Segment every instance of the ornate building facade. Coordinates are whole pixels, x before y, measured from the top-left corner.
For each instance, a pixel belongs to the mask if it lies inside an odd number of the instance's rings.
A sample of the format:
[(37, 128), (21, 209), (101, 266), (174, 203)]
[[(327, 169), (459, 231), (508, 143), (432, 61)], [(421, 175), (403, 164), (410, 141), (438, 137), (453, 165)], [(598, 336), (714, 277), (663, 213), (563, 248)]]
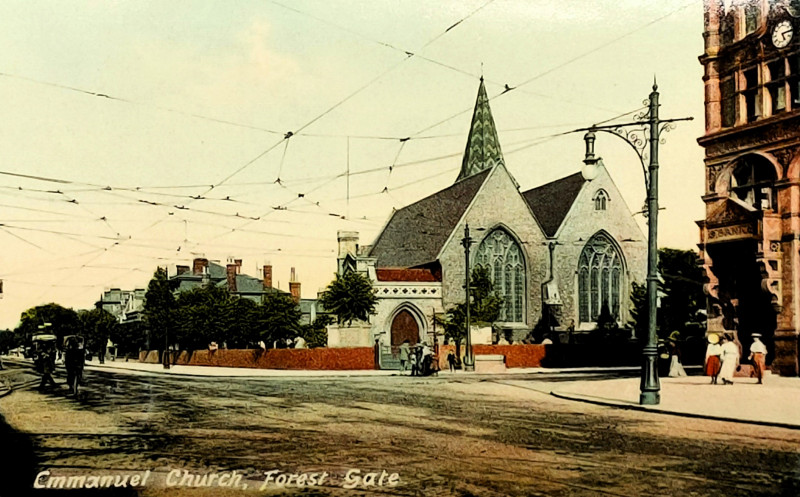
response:
[(705, 150), (706, 186), (703, 199), (706, 205), (706, 219), (699, 221), (701, 260), (707, 276), (708, 333), (733, 332), (746, 352), (750, 347), (752, 333), (761, 333), (768, 348), (768, 358), (774, 371), (784, 375), (798, 375), (798, 331), (800, 327), (800, 33), (800, 2), (793, 0), (753, 0), (739, 1), (705, 0), (704, 29), (705, 50), (700, 59), (705, 71), (705, 135), (697, 140)]
[(503, 303), (499, 319), (492, 326), (494, 333), (479, 340), (523, 340), (546, 313), (555, 316), (558, 328), (594, 331), (599, 314), (605, 309), (623, 325), (628, 323), (632, 283), (644, 283), (646, 266), (646, 240), (606, 169), (601, 166), (596, 176), (586, 180), (579, 172), (523, 192), (506, 166), (484, 86), (481, 81), (460, 173), (451, 186), (394, 211), (372, 245), (360, 245), (356, 232), (339, 232), (339, 272), (358, 271), (370, 277), (379, 300), (376, 312), (368, 325), (353, 330), (329, 329), (330, 346), (371, 345), (376, 338), (388, 349), (408, 340), (413, 343), (426, 339), (431, 344), (435, 333), (442, 344), (441, 330), (435, 330), (434, 317), (464, 301), (466, 264), (462, 239), (468, 223), (473, 241), (468, 265), (485, 267)]

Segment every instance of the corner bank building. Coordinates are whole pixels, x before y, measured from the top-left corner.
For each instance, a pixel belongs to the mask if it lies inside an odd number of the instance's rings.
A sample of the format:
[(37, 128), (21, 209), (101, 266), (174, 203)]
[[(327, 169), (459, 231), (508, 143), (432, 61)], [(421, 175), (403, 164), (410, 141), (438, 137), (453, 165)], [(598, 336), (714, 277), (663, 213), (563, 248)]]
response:
[(705, 220), (699, 221), (701, 258), (707, 280), (708, 308), (708, 333), (734, 332), (746, 355), (754, 333), (761, 333), (768, 348), (772, 369), (782, 375), (798, 375), (798, 335), (800, 320), (800, 2), (793, 0), (751, 0), (739, 1), (705, 0), (704, 28), (705, 52), (699, 59), (704, 69), (706, 134), (698, 140), (705, 150), (706, 187), (703, 199), (706, 205)]
[(467, 223), (471, 231), (470, 267), (486, 268), (503, 303), (498, 322), (493, 323), (493, 334), (474, 343), (495, 343), (504, 336), (510, 342), (526, 338), (548, 308), (557, 329), (593, 330), (598, 317), (604, 308), (622, 324), (629, 320), (631, 284), (645, 281), (647, 241), (604, 166), (586, 178), (580, 171), (523, 192), (506, 166), (485, 88), (481, 80), (460, 173), (452, 185), (393, 212), (372, 245), (358, 245), (358, 232), (339, 232), (339, 272), (355, 271), (369, 276), (378, 299), (376, 313), (362, 329), (329, 329), (329, 346), (369, 346), (377, 339), (385, 350), (393, 350), (405, 340), (443, 343), (440, 326), (436, 331), (434, 316), (465, 300), (465, 252), (462, 241)]

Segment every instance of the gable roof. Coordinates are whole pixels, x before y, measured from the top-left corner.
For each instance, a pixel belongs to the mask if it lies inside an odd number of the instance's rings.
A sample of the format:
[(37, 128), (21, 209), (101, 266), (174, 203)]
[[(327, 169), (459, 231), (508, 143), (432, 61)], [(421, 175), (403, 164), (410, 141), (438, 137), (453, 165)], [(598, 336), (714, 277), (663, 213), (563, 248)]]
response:
[(482, 77), (481, 78), (465, 151), (462, 162), (462, 167), (457, 180), (463, 179), (500, 164), (504, 164), (504, 161), (496, 129)]
[(522, 193), (523, 197), (526, 201), (548, 237), (552, 237), (555, 235), (578, 195), (585, 181), (583, 175), (579, 172)]
[(465, 179), (458, 181), (451, 186), (394, 212), (384, 229), (378, 236), (368, 256), (377, 258), (377, 266), (399, 268), (415, 266), (434, 261), (465, 211), (491, 171), (487, 169)]

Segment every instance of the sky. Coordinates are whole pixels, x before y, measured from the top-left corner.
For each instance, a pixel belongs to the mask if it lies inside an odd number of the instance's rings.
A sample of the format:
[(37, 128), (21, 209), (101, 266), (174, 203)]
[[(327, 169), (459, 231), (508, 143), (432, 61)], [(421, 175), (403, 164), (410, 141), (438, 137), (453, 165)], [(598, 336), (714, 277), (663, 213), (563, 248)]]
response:
[[(337, 230), (359, 231), (362, 244), (370, 244), (393, 211), (452, 184), (458, 175), (479, 82), (484, 77), (507, 167), (524, 191), (580, 170), (584, 153), (583, 132), (567, 132), (611, 119), (624, 123), (640, 110), (657, 77), (662, 118), (695, 117), (667, 134), (661, 147), (659, 243), (662, 247), (693, 249), (700, 238), (695, 221), (703, 218), (703, 152), (695, 140), (704, 133), (702, 66), (702, 0), (441, 0), (375, 0), (368, 2), (307, 0), (157, 1), (77, 1), (4, 0), (0, 5), (0, 272), (3, 283), (0, 328), (14, 328), (25, 309), (52, 302), (77, 309), (92, 308), (105, 290), (144, 288), (158, 266), (190, 265), (195, 256), (226, 263), (231, 258), (243, 259), (243, 272), (259, 277), (260, 266), (272, 264), (274, 284), (286, 290), (294, 266), (304, 299), (314, 297), (335, 275)], [(633, 213), (641, 209), (645, 196), (642, 167), (634, 151), (618, 137), (600, 133), (595, 146)]]

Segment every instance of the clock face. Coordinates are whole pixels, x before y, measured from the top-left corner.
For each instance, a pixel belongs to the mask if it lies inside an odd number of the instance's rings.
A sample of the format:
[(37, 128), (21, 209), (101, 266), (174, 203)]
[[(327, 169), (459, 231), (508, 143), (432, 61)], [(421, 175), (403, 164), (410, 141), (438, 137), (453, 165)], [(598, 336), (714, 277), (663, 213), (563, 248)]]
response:
[(778, 48), (786, 47), (791, 41), (793, 37), (793, 26), (789, 20), (783, 20), (774, 27), (771, 38), (774, 46)]

